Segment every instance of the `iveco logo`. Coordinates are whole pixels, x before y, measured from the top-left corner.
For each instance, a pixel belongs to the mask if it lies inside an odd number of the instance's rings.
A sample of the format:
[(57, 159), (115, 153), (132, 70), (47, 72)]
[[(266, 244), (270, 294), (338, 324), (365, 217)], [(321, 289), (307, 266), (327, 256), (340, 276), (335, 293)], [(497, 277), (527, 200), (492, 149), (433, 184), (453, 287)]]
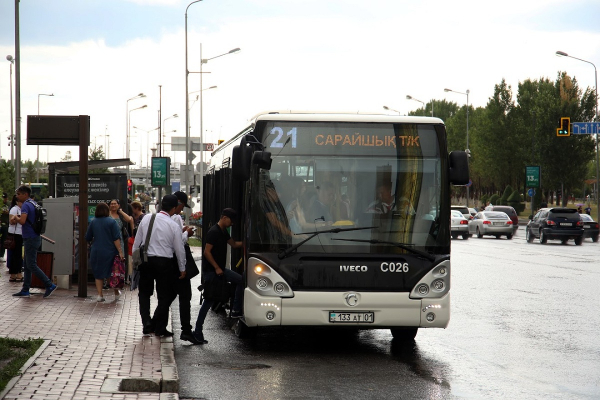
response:
[(361, 265), (340, 265), (340, 271), (343, 272), (367, 272), (369, 268), (365, 265), (359, 266)]
[(359, 300), (357, 294), (353, 293), (350, 293), (346, 295), (345, 299), (347, 304), (352, 307), (357, 305)]

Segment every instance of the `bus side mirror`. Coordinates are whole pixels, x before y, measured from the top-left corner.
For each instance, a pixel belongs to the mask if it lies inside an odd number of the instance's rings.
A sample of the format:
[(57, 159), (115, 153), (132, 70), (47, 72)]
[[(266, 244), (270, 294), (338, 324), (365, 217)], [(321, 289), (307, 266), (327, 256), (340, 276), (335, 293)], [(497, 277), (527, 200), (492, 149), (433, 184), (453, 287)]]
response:
[(269, 170), (271, 169), (272, 162), (271, 153), (266, 151), (257, 151), (253, 153), (252, 158), (252, 163), (258, 165), (258, 167), (262, 169)]
[(469, 177), (468, 156), (465, 151), (453, 151), (448, 155), (449, 165), (449, 179), (451, 184), (458, 185), (467, 185), (469, 182)]
[(244, 140), (241, 145), (234, 146), (232, 153), (232, 171), (233, 177), (241, 181), (247, 181), (250, 176), (250, 170), (252, 158), (252, 150), (251, 146), (246, 145)]

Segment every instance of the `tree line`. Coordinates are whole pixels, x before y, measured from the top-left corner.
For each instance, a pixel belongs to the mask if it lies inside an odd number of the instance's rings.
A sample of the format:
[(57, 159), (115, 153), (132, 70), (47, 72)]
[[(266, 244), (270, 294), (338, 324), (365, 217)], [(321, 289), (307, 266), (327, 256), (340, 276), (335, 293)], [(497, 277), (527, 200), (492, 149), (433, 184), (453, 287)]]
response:
[[(536, 191), (536, 204), (542, 201), (550, 203), (551, 198), (561, 199), (561, 204), (566, 205), (569, 195), (580, 198), (592, 193), (593, 188), (585, 185), (585, 180), (595, 178), (595, 143), (593, 135), (573, 135), (569, 137), (557, 137), (556, 133), (561, 117), (570, 117), (571, 122), (586, 122), (595, 120), (595, 90), (588, 88), (582, 91), (575, 78), (570, 77), (564, 72), (558, 72), (555, 81), (545, 78), (520, 82), (515, 96), (511, 87), (504, 79), (496, 85), (485, 107), (469, 107), (469, 126), (470, 174), (473, 184), (470, 190), (470, 196), (474, 201), (497, 194), (502, 194), (507, 186), (520, 190), (526, 200), (525, 166), (541, 166), (541, 188)], [(435, 116), (444, 120), (447, 129), (448, 151), (465, 150), (467, 145), (467, 105), (460, 107), (454, 102), (433, 100)], [(408, 115), (431, 115), (431, 110), (429, 102), (425, 107), (414, 111)], [(464, 193), (464, 188), (454, 188)]]

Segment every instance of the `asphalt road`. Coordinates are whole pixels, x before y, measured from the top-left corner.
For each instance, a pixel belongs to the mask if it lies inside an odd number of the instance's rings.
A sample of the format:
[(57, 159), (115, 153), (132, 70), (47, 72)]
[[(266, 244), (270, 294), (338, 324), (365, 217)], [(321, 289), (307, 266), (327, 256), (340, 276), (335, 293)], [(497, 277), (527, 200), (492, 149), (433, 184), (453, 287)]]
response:
[[(512, 240), (489, 237), (452, 240), (452, 316), (448, 329), (420, 329), (414, 343), (395, 342), (387, 329), (361, 332), (300, 328), (281, 328), (262, 331), (252, 339), (238, 339), (230, 328), (231, 322), (223, 315), (210, 312), (205, 327), (205, 335), (209, 343), (203, 346), (191, 346), (175, 337), (176, 356), (180, 377), (180, 399), (455, 399), (591, 399), (600, 398), (600, 354), (597, 331), (600, 321), (597, 309), (600, 272), (600, 244), (585, 240), (582, 246), (551, 241), (546, 245), (525, 243), (522, 227)], [(198, 311), (198, 292), (194, 289), (192, 313), (194, 319)], [(178, 310), (175, 304), (173, 325), (179, 331)]]

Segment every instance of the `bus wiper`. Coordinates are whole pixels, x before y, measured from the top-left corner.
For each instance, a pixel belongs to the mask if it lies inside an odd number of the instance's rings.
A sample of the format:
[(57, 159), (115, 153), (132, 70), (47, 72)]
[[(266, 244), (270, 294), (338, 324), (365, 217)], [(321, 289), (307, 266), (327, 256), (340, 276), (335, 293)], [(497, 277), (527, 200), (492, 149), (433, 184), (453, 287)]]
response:
[(334, 240), (344, 241), (361, 242), (373, 244), (387, 244), (395, 246), (403, 249), (426, 258), (431, 261), (435, 261), (435, 256), (423, 251), (415, 249), (406, 244), (397, 242), (387, 241), (383, 241), (375, 239), (366, 240), (358, 239), (331, 239)]
[(300, 234), (310, 234), (311, 236), (304, 240), (282, 251), (278, 256), (279, 259), (283, 259), (289, 255), (302, 245), (318, 235), (322, 233), (337, 233), (341, 232), (350, 231), (370, 229), (375, 229), (379, 227), (373, 226), (371, 227), (366, 227), (344, 228), (336, 228), (328, 230), (319, 231), (304, 233)]

